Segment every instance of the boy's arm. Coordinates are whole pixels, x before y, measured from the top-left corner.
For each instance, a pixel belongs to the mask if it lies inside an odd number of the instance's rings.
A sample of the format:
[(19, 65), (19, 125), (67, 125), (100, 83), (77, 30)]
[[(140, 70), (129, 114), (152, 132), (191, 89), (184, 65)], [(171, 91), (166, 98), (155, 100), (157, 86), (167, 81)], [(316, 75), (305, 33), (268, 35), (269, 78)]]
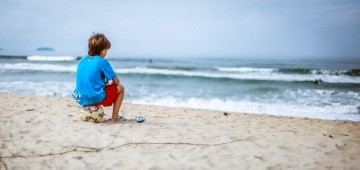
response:
[(113, 84), (117, 86), (120, 84), (120, 81), (118, 77), (116, 75), (116, 77), (111, 80), (113, 80)]

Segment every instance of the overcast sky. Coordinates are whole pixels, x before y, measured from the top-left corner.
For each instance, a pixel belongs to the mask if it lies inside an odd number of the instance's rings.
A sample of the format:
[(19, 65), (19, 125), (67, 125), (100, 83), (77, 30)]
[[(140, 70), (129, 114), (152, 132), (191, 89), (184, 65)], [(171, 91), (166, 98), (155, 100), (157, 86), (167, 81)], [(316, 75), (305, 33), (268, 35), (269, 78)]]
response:
[(232, 57), (257, 56), (266, 57), (278, 56), (287, 57), (360, 57), (360, 1), (356, 0), (253, 0), (249, 1), (235, 0), (175, 0), (105, 0), (101, 1), (89, 0), (0, 0), (0, 47), (5, 51), (17, 52), (21, 51), (30, 52), (39, 47), (53, 47), (57, 53), (67, 55), (83, 55), (87, 53), (87, 41), (92, 32), (100, 32), (105, 34), (111, 42), (112, 46), (108, 54), (112, 56), (175, 57), (179, 56)]

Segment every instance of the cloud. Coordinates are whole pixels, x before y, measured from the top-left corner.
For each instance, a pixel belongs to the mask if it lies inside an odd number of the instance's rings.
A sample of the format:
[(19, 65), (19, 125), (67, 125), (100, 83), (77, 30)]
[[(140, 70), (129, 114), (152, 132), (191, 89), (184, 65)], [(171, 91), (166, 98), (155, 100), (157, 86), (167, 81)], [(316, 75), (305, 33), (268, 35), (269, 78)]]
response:
[(58, 50), (79, 55), (86, 52), (86, 42), (92, 31), (105, 33), (114, 45), (110, 53), (116, 56), (123, 55), (132, 56), (146, 55), (179, 56), (183, 55), (204, 56), (242, 56), (247, 55), (270, 56), (278, 55), (287, 56), (337, 56), (341, 55), (354, 56), (360, 56), (360, 34), (359, 30), (360, 22), (360, 2), (347, 0), (343, 1), (326, 0), (316, 1), (251, 1), (219, 1), (215, 0), (205, 1), (167, 1), (163, 0), (147, 1), (118, 1), (114, 0), (102, 1), (87, 1), (83, 0), (75, 1), (66, 0), (58, 1), (37, 0), (33, 1), (22, 0), (0, 1), (0, 20), (2, 24), (0, 31), (0, 45), (4, 48), (20, 50), (25, 49), (34, 49), (39, 46), (50, 45)]

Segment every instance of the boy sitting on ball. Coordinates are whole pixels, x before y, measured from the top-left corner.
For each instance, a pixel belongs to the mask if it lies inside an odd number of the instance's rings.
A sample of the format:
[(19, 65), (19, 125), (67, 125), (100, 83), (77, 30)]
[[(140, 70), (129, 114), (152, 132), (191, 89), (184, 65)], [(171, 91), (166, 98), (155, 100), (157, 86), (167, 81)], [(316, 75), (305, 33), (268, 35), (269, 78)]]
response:
[(84, 110), (81, 111), (81, 116), (84, 121), (93, 120), (96, 122), (101, 122), (103, 117), (103, 112), (101, 106), (110, 106), (113, 104), (112, 120), (117, 123), (119, 111), (124, 97), (124, 86), (120, 82), (119, 78), (117, 77), (110, 64), (108, 60), (105, 59), (108, 49), (110, 49), (111, 45), (110, 41), (106, 38), (104, 34), (95, 33), (91, 36), (88, 41), (88, 55), (84, 56), (79, 62), (77, 67), (76, 80), (76, 87), (73, 93), (73, 97), (78, 103), (84, 107)]

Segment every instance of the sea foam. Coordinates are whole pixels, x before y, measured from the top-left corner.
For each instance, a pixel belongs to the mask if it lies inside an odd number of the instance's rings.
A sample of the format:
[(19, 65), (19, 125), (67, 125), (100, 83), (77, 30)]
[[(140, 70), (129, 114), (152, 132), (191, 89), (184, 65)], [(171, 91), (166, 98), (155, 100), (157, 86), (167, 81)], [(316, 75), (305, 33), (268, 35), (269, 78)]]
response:
[(248, 69), (250, 68), (245, 69), (240, 73), (236, 73), (216, 72), (194, 71), (179, 70), (161, 69), (150, 68), (144, 67), (135, 67), (133, 68), (114, 69), (116, 72), (122, 74), (152, 74), (178, 76), (210, 78), (214, 78), (219, 79), (219, 78), (226, 79), (251, 80), (277, 81), (313, 81), (316, 79), (320, 79), (327, 83), (360, 83), (360, 77), (353, 77), (345, 75), (331, 75), (325, 74), (321, 75), (313, 74), (287, 74), (275, 72), (267, 69), (263, 70), (253, 69)]
[(76, 72), (76, 65), (66, 65), (48, 64), (44, 64), (26, 63), (20, 63), (12, 64), (7, 63), (3, 64), (0, 64), (0, 69), (7, 70), (20, 70), (25, 71), (23, 70), (34, 71), (42, 71), (59, 72)]
[(169, 96), (171, 97), (156, 98), (158, 99), (151, 98), (135, 99), (131, 100), (131, 103), (140, 104), (149, 104), (162, 106), (179, 107), (183, 107), (201, 109), (217, 110), (224, 111), (235, 112), (250, 113), (263, 114), (278, 115), (287, 116), (302, 117), (323, 119), (334, 120), (347, 120), (360, 121), (360, 115), (355, 105), (340, 105), (318, 106), (306, 106), (294, 104), (278, 103), (263, 103), (246, 101), (226, 100), (222, 100), (218, 98), (208, 99), (199, 98), (179, 99)]
[[(241, 73), (235, 72), (213, 71), (191, 70), (164, 69), (162, 69), (144, 67), (133, 67), (129, 68), (114, 68), (115, 72), (121, 74), (141, 74), (158, 75), (175, 76), (204, 78), (223, 79), (246, 80), (278, 81), (286, 81), (290, 82), (295, 81), (313, 81), (316, 79), (322, 79), (323, 82), (328, 83), (353, 83), (360, 84), (360, 77), (349, 76), (345, 75), (318, 74), (287, 74), (271, 71), (267, 69), (262, 70), (254, 69), (249, 68), (243, 69)], [(0, 64), (0, 70), (19, 70), (40, 71), (63, 72), (76, 72), (76, 64), (54, 64), (32, 63), (20, 63), (12, 64), (6, 63), (4, 64)]]
[(34, 61), (72, 61), (77, 59), (79, 57), (71, 56), (48, 56), (32, 55), (34, 56), (29, 56), (28, 55), (27, 60)]

